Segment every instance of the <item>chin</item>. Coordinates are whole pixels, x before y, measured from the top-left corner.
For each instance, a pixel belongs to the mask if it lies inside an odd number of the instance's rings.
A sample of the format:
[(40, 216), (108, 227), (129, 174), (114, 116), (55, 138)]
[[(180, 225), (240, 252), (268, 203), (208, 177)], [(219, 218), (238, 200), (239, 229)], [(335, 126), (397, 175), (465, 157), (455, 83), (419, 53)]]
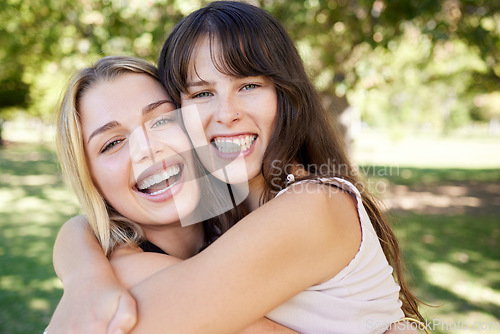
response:
[(218, 179), (228, 184), (237, 184), (246, 183), (251, 179), (247, 173), (246, 170), (241, 171), (236, 171), (226, 170), (225, 173), (221, 170), (216, 171), (212, 174)]

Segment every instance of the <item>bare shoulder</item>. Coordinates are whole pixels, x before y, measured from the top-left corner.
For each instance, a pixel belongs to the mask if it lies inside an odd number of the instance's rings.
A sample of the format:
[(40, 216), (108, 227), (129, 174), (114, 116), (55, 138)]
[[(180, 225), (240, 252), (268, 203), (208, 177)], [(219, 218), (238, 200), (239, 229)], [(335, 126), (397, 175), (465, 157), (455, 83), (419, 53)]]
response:
[(287, 191), (263, 206), (269, 205), (270, 212), (286, 212), (286, 223), (291, 230), (296, 232), (296, 240), (300, 240), (298, 244), (305, 248), (318, 250), (317, 256), (325, 257), (326, 263), (325, 268), (329, 268), (319, 283), (329, 280), (347, 265), (356, 255), (361, 244), (361, 230), (355, 197), (346, 191), (329, 185), (307, 182), (300, 184), (292, 185)]
[[(338, 187), (331, 185), (322, 183), (310, 182), (306, 182), (302, 183), (298, 183), (290, 185), (282, 195), (275, 198), (276, 199), (286, 196), (291, 197), (289, 196), (299, 197), (302, 199), (308, 198), (313, 201), (318, 201), (318, 204), (327, 204), (328, 207), (335, 207), (337, 203), (347, 201), (352, 203), (355, 210), (355, 206), (356, 200), (354, 196), (348, 192)], [(337, 206), (341, 208), (343, 204)]]
[(86, 216), (84, 215), (77, 215), (68, 219), (65, 224), (88, 224), (88, 220)]
[(268, 204), (272, 205), (274, 210), (286, 210), (294, 213), (305, 212), (310, 217), (307, 221), (318, 226), (318, 228), (335, 229), (342, 227), (351, 229), (360, 232), (356, 198), (349, 193), (337, 187), (329, 185), (308, 182), (291, 185), (282, 195), (270, 201)]
[[(318, 270), (314, 273), (315, 281), (311, 285), (317, 284), (329, 279), (345, 267), (354, 257), (358, 251), (361, 243), (361, 230), (354, 197), (347, 193), (336, 188), (326, 185), (310, 183), (307, 187), (300, 187), (300, 184), (292, 185), (286, 192), (263, 205), (249, 214), (219, 239), (223, 240), (232, 238), (237, 240), (227, 243), (228, 250), (233, 244), (243, 245), (247, 244), (254, 254), (260, 254), (260, 259), (271, 259), (276, 258), (279, 263), (285, 263), (285, 256), (296, 265), (303, 264), (305, 269), (312, 263), (316, 263)], [(255, 250), (255, 245), (259, 245), (259, 249)], [(265, 248), (268, 241), (269, 247)]]
[(131, 288), (142, 281), (159, 271), (181, 262), (181, 260), (169, 255), (149, 252), (145, 252), (137, 246), (133, 245), (125, 245), (114, 250), (110, 256), (110, 263), (119, 281), (127, 288)]
[(59, 234), (74, 236), (80, 236), (82, 232), (83, 234), (88, 232), (87, 236), (88, 235), (92, 234), (90, 228), (87, 217), (83, 215), (78, 215), (70, 218), (62, 225), (60, 229)]

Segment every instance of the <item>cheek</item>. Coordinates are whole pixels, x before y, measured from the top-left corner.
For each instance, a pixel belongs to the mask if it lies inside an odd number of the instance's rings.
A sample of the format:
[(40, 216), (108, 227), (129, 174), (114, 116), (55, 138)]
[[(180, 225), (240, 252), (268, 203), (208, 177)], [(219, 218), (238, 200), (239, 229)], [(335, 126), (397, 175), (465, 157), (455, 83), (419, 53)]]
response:
[(270, 112), (271, 117), (270, 126), (271, 126), (271, 130), (275, 130), (274, 129), (276, 122), (276, 120), (278, 116), (278, 98), (276, 92), (274, 92), (272, 100), (272, 105), (274, 106), (271, 113)]
[(180, 153), (182, 152), (191, 151), (192, 147), (190, 140), (187, 134), (184, 130), (180, 125), (178, 125), (171, 129), (171, 136), (176, 139), (175, 143), (175, 147), (176, 151)]
[(183, 119), (186, 130), (188, 135), (192, 142), (195, 147), (200, 147), (208, 144), (206, 134), (206, 130), (208, 126), (208, 118), (205, 113), (202, 112), (193, 106), (191, 106), (185, 110), (183, 109)]
[(201, 172), (198, 169), (197, 165), (196, 165), (193, 157), (192, 152), (187, 152), (183, 155), (183, 159), (185, 163), (184, 172), (185, 182), (188, 182), (192, 180), (196, 183), (193, 184), (197, 185), (197, 180), (199, 177)]
[(91, 173), (94, 180), (96, 184), (106, 198), (108, 198), (108, 193), (116, 191), (113, 189), (117, 188), (122, 184), (128, 185), (127, 164), (122, 161), (122, 159), (107, 157), (104, 159), (100, 159), (94, 162), (90, 165), (91, 169)]
[(276, 106), (269, 114), (268, 120), (267, 121), (270, 133), (269, 135), (271, 135), (273, 130), (274, 130), (276, 122), (278, 111)]
[(270, 138), (275, 127), (278, 111), (276, 98), (271, 97), (264, 102), (260, 110), (262, 111), (259, 115), (259, 121), (263, 130), (264, 130), (267, 137)]
[(160, 148), (166, 151), (171, 151), (177, 154), (180, 154), (186, 151), (190, 151), (192, 147), (189, 139), (186, 133), (180, 125), (175, 125), (167, 129), (160, 131), (152, 132), (148, 133), (148, 135), (150, 142), (155, 144), (153, 146)]

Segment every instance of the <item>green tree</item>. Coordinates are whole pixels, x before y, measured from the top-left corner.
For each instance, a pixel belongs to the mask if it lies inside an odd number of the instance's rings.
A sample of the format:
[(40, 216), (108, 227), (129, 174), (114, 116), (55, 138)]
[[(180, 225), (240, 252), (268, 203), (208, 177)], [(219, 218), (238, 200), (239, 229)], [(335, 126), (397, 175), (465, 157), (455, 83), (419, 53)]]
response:
[[(387, 125), (389, 120), (399, 123), (429, 123), (442, 128), (450, 121), (458, 126), (470, 119), (486, 118), (493, 113), (484, 111), (483, 104), (474, 103), (475, 96), (497, 91), (500, 78), (500, 2), (484, 0), (420, 0), (255, 0), (285, 24), (298, 46), (310, 73), (328, 105), (339, 114), (351, 104), (359, 109), (364, 120)], [(0, 138), (2, 120), (6, 120), (18, 108), (45, 121), (52, 114), (70, 74), (101, 56), (116, 54), (134, 55), (153, 61), (167, 33), (183, 16), (207, 2), (200, 0), (102, 0), (0, 0), (0, 63)]]
[[(353, 99), (363, 97), (360, 91), (365, 90), (364, 94), (373, 97), (368, 101), (356, 101), (357, 107), (362, 108), (363, 117), (371, 120), (405, 122), (416, 121), (427, 122), (430, 114), (436, 115), (436, 126), (444, 128), (447, 120), (453, 120), (458, 126), (470, 118), (474, 108), (472, 101), (476, 94), (497, 91), (500, 78), (500, 1), (472, 0), (464, 1), (452, 0), (438, 1), (378, 0), (374, 1), (358, 0), (308, 0), (272, 1), (260, 0), (260, 4), (285, 23), (297, 43), (307, 65), (326, 101), (339, 113), (349, 106), (346, 94), (350, 91)], [(435, 104), (428, 103), (433, 99)]]
[(77, 69), (88, 65), (97, 58), (107, 55), (135, 55), (152, 61), (156, 59), (157, 54), (166, 33), (187, 13), (200, 6), (198, 1), (165, 0), (153, 1), (125, 0), (113, 1), (81, 0), (77, 1), (65, 0), (3, 0), (0, 4), (0, 41), (2, 48), (0, 59), (2, 66), (0, 70), (0, 129), (4, 120), (9, 118), (13, 110), (21, 108), (25, 112), (46, 121), (50, 119), (59, 100), (61, 93), (71, 74)]

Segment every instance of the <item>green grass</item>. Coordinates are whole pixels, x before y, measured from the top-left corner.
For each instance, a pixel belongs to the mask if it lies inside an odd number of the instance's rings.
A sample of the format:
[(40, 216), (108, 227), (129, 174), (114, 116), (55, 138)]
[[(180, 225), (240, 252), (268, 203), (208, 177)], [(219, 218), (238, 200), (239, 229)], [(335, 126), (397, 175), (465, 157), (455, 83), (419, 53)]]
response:
[[(397, 234), (414, 288), (415, 294), (423, 301), (434, 307), (422, 307), (423, 314), (430, 323), (436, 322), (433, 333), (500, 333), (500, 206), (495, 206), (494, 197), (500, 201), (500, 169), (428, 168), (381, 166), (360, 166), (360, 171), (365, 177), (372, 191), (391, 189), (399, 187), (415, 192), (437, 194), (440, 186), (450, 186), (461, 191), (463, 196), (478, 199), (479, 206), (470, 208), (465, 207), (464, 214), (456, 214), (453, 209), (443, 208), (443, 214), (419, 214), (410, 211), (398, 210), (390, 214)], [(467, 323), (468, 329), (454, 329), (461, 324)], [(475, 325), (484, 326), (482, 331), (470, 329)], [(382, 191), (377, 194), (382, 199), (388, 196)], [(496, 186), (493, 192), (486, 191), (492, 186)]]
[[(419, 298), (436, 307), (423, 307), (423, 313), (429, 322), (438, 320), (449, 325), (448, 329), (453, 329), (452, 324), (460, 322), (469, 324), (497, 322), (496, 330), (484, 331), (484, 333), (500, 333), (500, 250), (500, 228), (498, 215), (468, 216), (418, 215), (410, 213), (397, 215), (396, 231), (415, 286), (415, 293)], [(435, 330), (435, 333), (470, 333), (470, 331)]]
[(462, 184), (481, 183), (496, 183), (500, 182), (500, 166), (497, 170), (492, 168), (484, 169), (446, 168), (422, 168), (399, 166), (377, 166), (363, 165), (359, 167), (361, 174), (371, 178), (380, 179), (384, 179), (393, 184), (404, 185), (409, 186), (424, 185), (428, 186), (437, 183), (458, 183)]
[(53, 149), (29, 144), (12, 144), (6, 147), (0, 147), (0, 240), (0, 316), (1, 332), (10, 334), (23, 333), (41, 333), (49, 321), (52, 313), (62, 293), (62, 288), (52, 268), (52, 249), (57, 232), (64, 221), (78, 212), (78, 206), (72, 194), (61, 180)]
[(355, 139), (353, 147), (354, 159), (359, 165), (370, 165), (375, 163), (384, 166), (408, 166), (422, 168), (437, 168), (446, 169), (450, 168), (485, 169), (500, 169), (500, 138), (487, 135), (486, 128), (482, 132), (464, 133), (457, 133), (446, 137), (435, 133), (407, 132), (397, 138), (391, 137), (391, 131), (370, 130), (366, 129)]
[[(58, 230), (65, 220), (78, 212), (78, 206), (72, 192), (62, 183), (53, 147), (14, 143), (0, 149), (0, 271), (0, 332), (12, 334), (23, 333), (40, 333), (48, 322), (62, 292), (61, 285), (58, 281), (52, 268), (52, 248)], [(447, 323), (467, 322), (471, 325), (475, 322), (500, 322), (500, 217), (494, 209), (482, 214), (418, 214), (406, 211), (394, 211), (397, 221), (395, 229), (404, 250), (404, 255), (414, 279), (416, 294), (423, 300), (438, 307), (422, 309), (430, 321), (438, 319)], [(500, 170), (491, 167), (480, 169), (479, 164), (473, 169), (460, 168), (398, 167), (387, 167), (374, 160), (378, 166), (363, 166), (371, 181), (384, 182), (390, 186), (398, 185), (410, 188), (424, 187), (431, 192), (435, 185), (450, 184), (475, 187), (481, 189), (483, 185), (500, 184)], [(488, 331), (458, 331), (439, 329), (434, 333), (500, 333), (500, 328)]]

